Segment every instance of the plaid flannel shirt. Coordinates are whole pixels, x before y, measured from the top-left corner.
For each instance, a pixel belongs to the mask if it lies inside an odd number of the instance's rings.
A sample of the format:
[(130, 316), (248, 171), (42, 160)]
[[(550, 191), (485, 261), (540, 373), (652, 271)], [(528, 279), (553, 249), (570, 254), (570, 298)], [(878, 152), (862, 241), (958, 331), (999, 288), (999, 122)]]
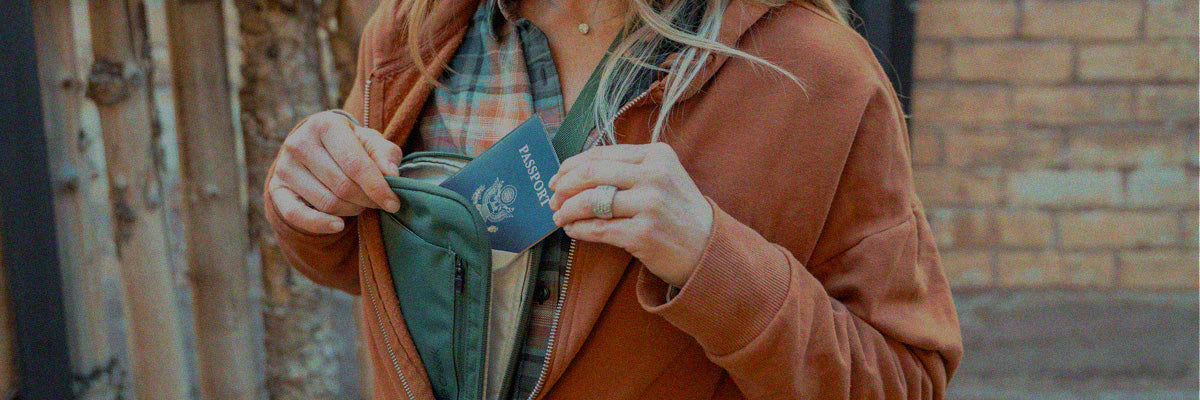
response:
[[(535, 113), (543, 120), (547, 133), (553, 138), (566, 113), (557, 72), (545, 34), (528, 20), (515, 16), (515, 0), (491, 0), (484, 3), (476, 13), (462, 43), (450, 63), (448, 72), (439, 79), (446, 88), (436, 88), (425, 104), (418, 127), (421, 149), (477, 156)], [(519, 361), (513, 378), (511, 398), (526, 399), (535, 388), (545, 360), (553, 312), (558, 298), (560, 270), (566, 265), (569, 239), (559, 230), (538, 244), (541, 248), (534, 298), (520, 351)], [(597, 137), (594, 130), (588, 142), (593, 143)]]

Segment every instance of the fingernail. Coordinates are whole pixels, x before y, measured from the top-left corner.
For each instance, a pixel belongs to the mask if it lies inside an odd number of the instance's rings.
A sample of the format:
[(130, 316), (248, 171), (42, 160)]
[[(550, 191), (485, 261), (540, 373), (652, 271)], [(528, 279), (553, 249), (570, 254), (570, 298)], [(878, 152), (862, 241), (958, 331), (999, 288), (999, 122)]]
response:
[(343, 222), (339, 220), (340, 221), (334, 221), (329, 224), (329, 227), (335, 232), (339, 232), (343, 230), (344, 228), (344, 224)]
[(387, 200), (384, 205), (385, 210), (392, 213), (399, 211), (401, 205), (397, 201), (393, 200)]
[(553, 191), (554, 190), (556, 190), (556, 185), (558, 178), (559, 174), (555, 174), (557, 175), (552, 176), (548, 184), (549, 188)]

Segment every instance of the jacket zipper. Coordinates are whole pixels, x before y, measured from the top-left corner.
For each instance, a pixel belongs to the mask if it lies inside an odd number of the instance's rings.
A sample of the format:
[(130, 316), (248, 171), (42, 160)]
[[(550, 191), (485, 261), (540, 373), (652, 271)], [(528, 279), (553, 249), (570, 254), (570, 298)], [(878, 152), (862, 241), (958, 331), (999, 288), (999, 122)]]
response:
[(639, 102), (644, 98), (650, 94), (650, 90), (646, 90), (620, 108), (615, 115), (614, 120), (619, 119), (620, 116)]
[[(371, 300), (373, 311), (375, 315), (378, 327), (383, 336), (386, 349), (393, 367), (409, 400), (415, 400), (415, 396), (410, 385), (401, 368), (395, 350), (392, 345), (390, 336), (383, 321), (383, 316), (379, 304), (377, 288), (372, 285), (368, 284), (368, 296)], [(372, 81), (369, 77), (364, 84), (363, 117), (363, 127), (370, 127), (370, 92)], [(360, 254), (360, 268), (364, 271), (364, 275), (372, 272), (366, 268), (366, 258), (365, 254)], [(359, 243), (362, 243), (361, 229), (357, 234)]]
[[(386, 349), (393, 367), (399, 377), (408, 399), (415, 400), (415, 396), (410, 385), (402, 371), (398, 361), (398, 358), (392, 345), (390, 336), (383, 321), (383, 316), (378, 303), (378, 293), (372, 284), (365, 285), (368, 290), (368, 297), (370, 298), (378, 326), (383, 336)], [(360, 267), (363, 271), (364, 275), (372, 273), (366, 266), (366, 259), (365, 255), (360, 255)], [(361, 230), (358, 234), (359, 243), (362, 242)]]
[(369, 77), (365, 82), (364, 86), (364, 90), (363, 117), (363, 127), (370, 127), (370, 98), (372, 81)]
[[(548, 374), (548, 370), (555, 343), (559, 325), (559, 321), (566, 297), (570, 275), (577, 247), (577, 241), (571, 238), (568, 253), (568, 260), (563, 272), (562, 280), (560, 284), (559, 298), (552, 316), (551, 328), (547, 344), (547, 351), (538, 380), (528, 400), (533, 400), (538, 396), (544, 385)], [(648, 89), (621, 107), (616, 114), (614, 120), (618, 118), (625, 112), (651, 93)]]
[(571, 238), (568, 252), (567, 263), (564, 269), (560, 287), (559, 294), (552, 318), (551, 327), (547, 344), (547, 351), (538, 380), (528, 400), (535, 399), (545, 384), (558, 330), (560, 317), (566, 298), (571, 269), (574, 259), (577, 246), (577, 241)]

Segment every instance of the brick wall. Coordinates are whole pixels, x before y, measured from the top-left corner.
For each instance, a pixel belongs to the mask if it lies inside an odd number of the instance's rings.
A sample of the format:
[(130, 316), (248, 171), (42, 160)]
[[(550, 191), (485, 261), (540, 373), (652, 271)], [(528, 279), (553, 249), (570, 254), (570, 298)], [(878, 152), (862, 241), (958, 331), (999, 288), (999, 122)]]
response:
[(912, 121), (912, 144), (917, 188), (926, 204), (948, 276), (956, 287), (1026, 288), (1037, 287), (1161, 289), (1198, 287), (1197, 232), (1197, 0), (920, 0), (917, 14)]

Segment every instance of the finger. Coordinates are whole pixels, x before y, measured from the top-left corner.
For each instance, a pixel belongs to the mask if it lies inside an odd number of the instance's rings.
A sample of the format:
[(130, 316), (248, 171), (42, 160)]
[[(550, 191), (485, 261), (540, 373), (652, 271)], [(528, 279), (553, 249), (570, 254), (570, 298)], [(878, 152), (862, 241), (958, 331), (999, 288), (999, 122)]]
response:
[(551, 181), (549, 185), (554, 194), (551, 199), (550, 205), (551, 209), (556, 209), (567, 199), (589, 188), (601, 185), (612, 185), (622, 189), (627, 189), (635, 186), (642, 178), (643, 167), (633, 164), (619, 161), (603, 160), (596, 160), (579, 166), (563, 174), (561, 170), (556, 175), (559, 179)]
[(617, 144), (618, 145), (597, 146), (564, 160), (560, 166), (557, 174), (551, 178), (550, 184), (554, 183), (556, 179), (570, 171), (579, 167), (582, 165), (601, 160), (638, 164), (642, 162), (649, 150), (646, 145), (639, 145)]
[(328, 234), (340, 232), (346, 225), (341, 218), (318, 211), (308, 206), (300, 199), (296, 193), (285, 187), (277, 187), (272, 190), (271, 194), (277, 210), (285, 222), (298, 229), (315, 234)]
[[(592, 210), (592, 202), (607, 194), (606, 192), (592, 187), (566, 200), (553, 216), (554, 222), (559, 226), (566, 226), (577, 221), (589, 219), (598, 219)], [(638, 199), (642, 197), (639, 190), (618, 190), (612, 197), (611, 211), (614, 219), (632, 217), (638, 213), (640, 207), (637, 206)]]
[(563, 167), (570, 169), (579, 163), (584, 163), (597, 160), (607, 160), (618, 161), (637, 164), (641, 162), (652, 149), (652, 145), (614, 144), (616, 145), (596, 146), (567, 159), (563, 163)]
[(358, 126), (358, 122), (356, 118), (351, 115), (350, 113), (343, 110), (327, 110), (316, 114), (313, 116), (318, 116), (323, 119), (328, 120), (331, 124), (335, 123), (348, 125), (352, 129)]
[(289, 168), (281, 170), (277, 168), (276, 173), (285, 183), (285, 187), (296, 193), (299, 197), (313, 208), (324, 213), (339, 216), (352, 216), (360, 214), (364, 207), (350, 203), (340, 198), (323, 185), (310, 171), (301, 168), (293, 169)]
[(355, 132), (359, 137), (368, 154), (380, 168), (381, 172), (385, 175), (398, 176), (398, 166), (403, 157), (403, 151), (399, 146), (383, 137), (379, 132), (367, 127), (358, 127)]
[(378, 208), (377, 204), (364, 193), (357, 183), (343, 172), (341, 167), (326, 150), (318, 146), (316, 150), (298, 153), (294, 155), (301, 160), (301, 167), (311, 173), (325, 187), (341, 199), (360, 207), (369, 208)]
[(629, 250), (638, 233), (644, 231), (641, 227), (645, 222), (635, 219), (623, 218), (606, 220), (602, 219), (590, 219), (577, 221), (563, 227), (566, 234), (573, 239), (591, 242), (607, 244)]
[(340, 168), (377, 207), (392, 212), (399, 210), (399, 199), (390, 189), (382, 174), (365, 150), (356, 136), (328, 134), (321, 137), (322, 142), (329, 153), (339, 155), (333, 159)]

